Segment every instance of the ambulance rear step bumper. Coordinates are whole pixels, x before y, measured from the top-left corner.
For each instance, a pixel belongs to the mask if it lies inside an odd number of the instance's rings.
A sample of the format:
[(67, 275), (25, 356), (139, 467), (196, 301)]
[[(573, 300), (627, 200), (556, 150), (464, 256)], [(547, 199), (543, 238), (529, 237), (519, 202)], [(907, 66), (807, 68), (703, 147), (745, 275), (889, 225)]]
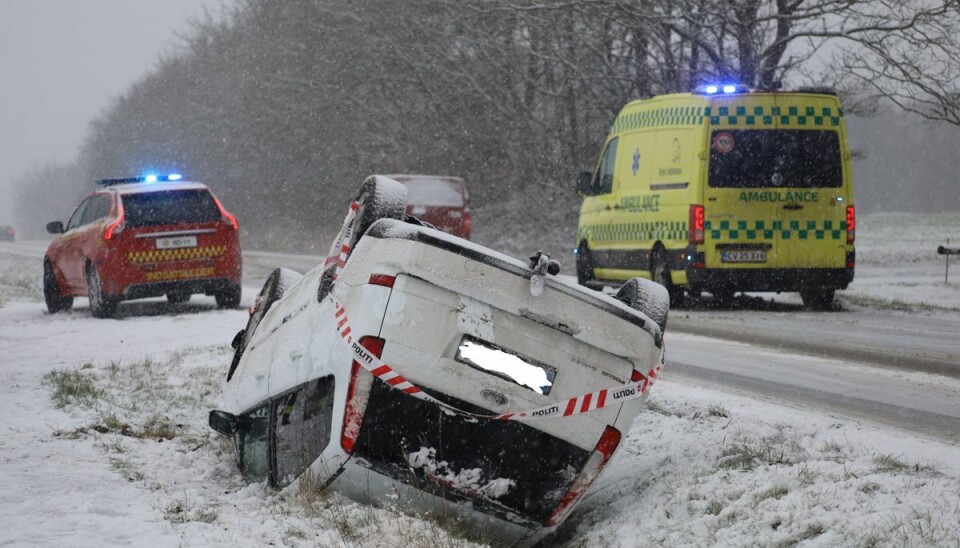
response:
[(759, 291), (763, 292), (798, 291), (805, 286), (845, 289), (854, 278), (854, 268), (771, 269), (767, 268), (745, 269), (709, 269), (687, 268), (687, 277), (690, 287), (701, 290), (722, 289), (740, 291)]

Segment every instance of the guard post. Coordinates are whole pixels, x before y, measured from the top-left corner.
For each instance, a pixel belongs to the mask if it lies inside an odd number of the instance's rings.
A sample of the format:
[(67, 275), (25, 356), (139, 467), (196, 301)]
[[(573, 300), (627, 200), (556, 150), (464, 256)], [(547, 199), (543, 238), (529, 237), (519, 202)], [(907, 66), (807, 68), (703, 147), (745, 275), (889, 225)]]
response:
[[(945, 271), (945, 285), (949, 283), (948, 277), (949, 269), (950, 255), (960, 255), (960, 248), (951, 248), (940, 245), (937, 249), (937, 253), (945, 256), (946, 260)], [(946, 244), (949, 246), (950, 241), (948, 238)]]

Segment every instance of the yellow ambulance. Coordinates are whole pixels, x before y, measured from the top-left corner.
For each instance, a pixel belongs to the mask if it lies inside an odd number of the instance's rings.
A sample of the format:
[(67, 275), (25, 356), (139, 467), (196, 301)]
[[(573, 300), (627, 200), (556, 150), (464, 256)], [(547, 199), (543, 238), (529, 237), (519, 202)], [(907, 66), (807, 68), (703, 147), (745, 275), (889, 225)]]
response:
[(594, 173), (581, 173), (576, 190), (583, 198), (578, 227), (576, 254), (579, 283), (592, 286), (616, 285), (636, 276), (650, 278), (668, 288), (673, 305), (681, 302), (685, 294), (711, 293), (717, 300), (729, 300), (736, 291), (798, 291), (808, 308), (830, 309), (836, 289), (845, 289), (854, 277), (855, 214), (849, 151), (842, 107), (837, 95), (829, 89), (799, 89), (795, 91), (752, 91), (736, 84), (699, 87), (695, 92), (664, 95), (628, 103), (616, 118)]

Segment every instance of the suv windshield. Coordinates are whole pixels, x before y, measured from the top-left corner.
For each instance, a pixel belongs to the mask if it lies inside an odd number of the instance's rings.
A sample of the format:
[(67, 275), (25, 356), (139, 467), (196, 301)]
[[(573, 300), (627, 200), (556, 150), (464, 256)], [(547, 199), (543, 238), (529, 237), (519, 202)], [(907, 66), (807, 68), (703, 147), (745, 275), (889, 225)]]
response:
[(128, 227), (160, 225), (184, 223), (201, 223), (218, 221), (221, 217), (220, 211), (209, 191), (202, 189), (183, 190), (127, 194), (122, 197), (125, 215), (125, 221)]
[(764, 187), (803, 188), (842, 187), (842, 170), (839, 137), (837, 131), (800, 130), (715, 130), (711, 137), (709, 173), (709, 186), (717, 188), (760, 188)]

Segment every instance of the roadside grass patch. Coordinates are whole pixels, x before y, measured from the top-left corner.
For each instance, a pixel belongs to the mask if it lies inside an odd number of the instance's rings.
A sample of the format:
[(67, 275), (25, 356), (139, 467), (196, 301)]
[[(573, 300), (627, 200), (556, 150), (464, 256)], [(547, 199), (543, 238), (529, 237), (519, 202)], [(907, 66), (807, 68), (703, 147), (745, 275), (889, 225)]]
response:
[(85, 363), (79, 370), (56, 370), (49, 372), (43, 376), (43, 382), (52, 388), (52, 398), (57, 408), (63, 408), (73, 404), (91, 408), (95, 407), (105, 396), (105, 391), (97, 385), (92, 375), (83, 371), (85, 369), (91, 369)]

